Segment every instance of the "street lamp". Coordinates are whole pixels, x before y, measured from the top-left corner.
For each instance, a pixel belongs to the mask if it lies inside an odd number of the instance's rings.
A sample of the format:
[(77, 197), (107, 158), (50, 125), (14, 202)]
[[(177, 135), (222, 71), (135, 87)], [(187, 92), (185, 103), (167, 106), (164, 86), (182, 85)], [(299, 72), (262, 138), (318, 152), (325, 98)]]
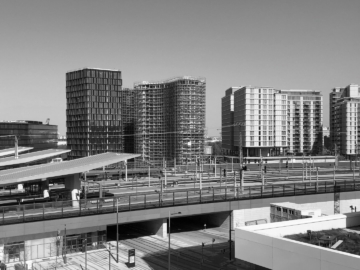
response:
[(87, 239), (84, 239), (83, 242), (83, 246), (85, 249), (85, 270), (87, 270)]
[(169, 215), (168, 232), (168, 270), (172, 269), (171, 268), (171, 259), (170, 255), (171, 247), (171, 241), (170, 239), (171, 235), (170, 228), (171, 230), (170, 223), (171, 216), (176, 215), (182, 214), (180, 213), (182, 212), (174, 213), (170, 213), (170, 212), (169, 210)]

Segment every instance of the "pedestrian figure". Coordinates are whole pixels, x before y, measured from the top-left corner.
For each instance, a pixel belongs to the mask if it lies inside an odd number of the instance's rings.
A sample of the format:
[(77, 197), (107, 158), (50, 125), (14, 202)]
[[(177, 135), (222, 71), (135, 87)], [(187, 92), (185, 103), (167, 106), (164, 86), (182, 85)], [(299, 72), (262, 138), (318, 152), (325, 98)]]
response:
[(4, 263), (3, 264), (1, 260), (0, 263), (0, 270), (6, 270), (6, 265)]
[(267, 167), (265, 165), (264, 167), (264, 171), (266, 174), (267, 170)]

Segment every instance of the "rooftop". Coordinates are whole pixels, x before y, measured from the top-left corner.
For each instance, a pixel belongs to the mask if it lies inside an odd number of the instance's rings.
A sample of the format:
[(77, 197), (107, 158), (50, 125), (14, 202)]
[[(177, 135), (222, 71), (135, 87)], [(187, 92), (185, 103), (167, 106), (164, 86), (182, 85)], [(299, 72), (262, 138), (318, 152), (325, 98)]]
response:
[(46, 150), (28, 153), (27, 154), (19, 155), (18, 159), (15, 159), (14, 156), (4, 158), (0, 158), (0, 167), (17, 165), (37, 161), (44, 159), (49, 158), (63, 154), (70, 152), (72, 150), (62, 149), (48, 149)]
[(0, 186), (3, 186), (32, 181), (46, 178), (57, 177), (79, 173), (81, 173), (113, 164), (140, 156), (140, 154), (121, 154), (108, 152), (102, 154), (81, 158), (75, 160), (67, 161), (56, 163), (51, 163), (45, 164), (19, 168), (0, 171)]
[(96, 70), (106, 71), (121, 72), (121, 70), (113, 69), (96, 68), (93, 67), (83, 67), (85, 68), (81, 68), (73, 70), (67, 71), (66, 73), (74, 72), (87, 69)]
[(139, 81), (134, 83), (134, 87), (139, 86), (137, 85), (152, 84), (161, 84), (168, 83), (180, 80), (197, 80), (205, 82), (207, 80), (203, 77), (199, 77), (185, 76), (179, 76), (165, 80), (159, 81)]
[[(10, 155), (14, 155), (15, 153), (15, 148), (10, 148), (6, 149), (0, 150), (0, 157), (8, 156)], [(33, 147), (18, 147), (18, 153), (28, 151), (33, 149)]]

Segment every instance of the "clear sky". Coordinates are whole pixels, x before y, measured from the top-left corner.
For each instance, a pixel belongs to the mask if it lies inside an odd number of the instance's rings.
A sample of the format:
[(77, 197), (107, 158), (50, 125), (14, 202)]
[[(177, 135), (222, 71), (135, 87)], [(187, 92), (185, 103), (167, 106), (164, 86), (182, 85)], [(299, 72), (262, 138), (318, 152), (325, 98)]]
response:
[(244, 85), (270, 86), (276, 88), (321, 90), (324, 96), (324, 124), (328, 126), (329, 116), (328, 95), (332, 88), (337, 86), (344, 87), (351, 83), (360, 84), (360, 0), (162, 0), (60, 0), (1, 0), (0, 5), (0, 120), (35, 120), (44, 121), (50, 117), (50, 124), (57, 124), (62, 135), (66, 132), (65, 72), (84, 67), (116, 69), (122, 70), (124, 86), (131, 87), (134, 81), (145, 80), (160, 80), (182, 75), (203, 76), (207, 78), (207, 102), (206, 123), (209, 135), (217, 135), (221, 126), (221, 98), (228, 87)]

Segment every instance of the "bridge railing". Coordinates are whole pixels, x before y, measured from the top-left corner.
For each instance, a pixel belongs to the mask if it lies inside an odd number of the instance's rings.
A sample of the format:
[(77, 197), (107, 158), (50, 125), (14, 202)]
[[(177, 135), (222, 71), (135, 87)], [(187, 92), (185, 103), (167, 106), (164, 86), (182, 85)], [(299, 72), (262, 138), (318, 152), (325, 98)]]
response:
[(167, 190), (162, 193), (156, 192), (144, 194), (122, 195), (118, 197), (113, 197), (84, 199), (73, 201), (57, 201), (0, 207), (0, 225), (4, 225), (44, 220), (59, 219), (73, 217), (103, 214), (116, 212), (118, 207), (118, 212), (132, 211), (155, 208), (207, 203), (277, 197), (296, 196), (325, 193), (341, 192), (360, 190), (360, 181), (353, 181), (345, 180), (336, 182), (335, 186), (333, 181), (310, 182), (305, 182), (297, 183), (248, 186), (242, 188), (238, 186), (230, 185), (219, 187), (207, 187), (202, 189), (180, 190)]

